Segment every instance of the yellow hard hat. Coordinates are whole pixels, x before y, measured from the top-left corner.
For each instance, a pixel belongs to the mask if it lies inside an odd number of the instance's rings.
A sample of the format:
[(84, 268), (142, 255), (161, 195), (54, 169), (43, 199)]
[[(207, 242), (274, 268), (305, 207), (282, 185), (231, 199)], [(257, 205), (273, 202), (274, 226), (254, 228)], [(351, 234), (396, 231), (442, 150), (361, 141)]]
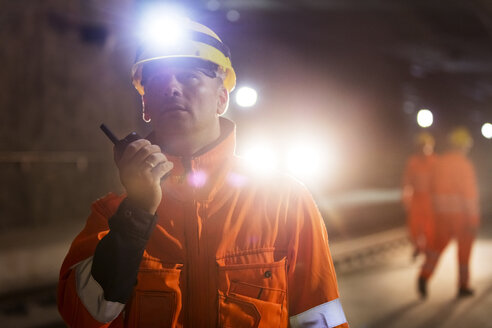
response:
[(467, 128), (462, 127), (458, 127), (458, 128), (453, 129), (449, 135), (448, 136), (448, 140), (453, 147), (464, 148), (472, 146), (473, 142), (473, 139)]
[(211, 62), (217, 65), (225, 72), (224, 87), (230, 92), (234, 89), (236, 82), (236, 75), (231, 63), (229, 49), (211, 29), (201, 24), (187, 18), (180, 19), (181, 27), (184, 31), (183, 38), (179, 40), (175, 45), (153, 47), (153, 44), (143, 44), (137, 52), (136, 59), (131, 71), (132, 77), (132, 83), (140, 94), (144, 95), (144, 89), (141, 83), (142, 77), (142, 70), (143, 64), (151, 61), (160, 60), (171, 58), (192, 58), (199, 59)]
[(429, 143), (435, 144), (435, 140), (433, 136), (430, 133), (426, 132), (421, 132), (416, 136), (415, 141), (415, 143), (418, 145), (430, 144)]

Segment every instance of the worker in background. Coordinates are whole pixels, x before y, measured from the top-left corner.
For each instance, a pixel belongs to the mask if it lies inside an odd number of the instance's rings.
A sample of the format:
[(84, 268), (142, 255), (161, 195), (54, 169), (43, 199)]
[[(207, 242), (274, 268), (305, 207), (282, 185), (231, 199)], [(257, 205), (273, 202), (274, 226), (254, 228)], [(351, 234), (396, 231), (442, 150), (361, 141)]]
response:
[(418, 284), (419, 292), (423, 298), (427, 293), (427, 283), (432, 274), (443, 251), (452, 238), (456, 238), (458, 245), (458, 262), (459, 266), (458, 297), (464, 297), (473, 295), (473, 291), (469, 285), (469, 263), (472, 246), (479, 226), (479, 198), (474, 167), (467, 157), (474, 141), (466, 128), (456, 128), (450, 134), (448, 138), (450, 149), (438, 158), (434, 167), (431, 186), (435, 221), (435, 234), (426, 253), (426, 259), (421, 269)]
[(235, 141), (235, 123), (222, 117), (228, 106), (229, 94), (235, 85), (236, 77), (231, 63), (229, 50), (214, 32), (205, 26), (189, 20), (181, 20), (185, 33), (179, 47), (142, 48), (132, 69), (133, 83), (142, 97), (144, 120), (151, 123), (152, 134), (128, 144), (121, 156), (114, 154), (121, 181), (126, 190), (124, 195), (109, 194), (94, 203), (86, 225), (73, 242), (61, 268), (58, 290), (58, 306), (63, 319), (73, 327), (348, 327), (340, 301), (336, 277), (323, 220), (309, 192), (295, 180), (279, 174), (257, 177), (249, 166), (234, 155)]
[(436, 160), (434, 153), (435, 140), (431, 134), (426, 132), (422, 132), (417, 135), (415, 142), (416, 146), (416, 152), (408, 159), (403, 177), (402, 198), (405, 209), (407, 213), (407, 226), (410, 238), (414, 248), (413, 256), (414, 258), (419, 254), (424, 252), (432, 237), (433, 231), (433, 217), (432, 203), (430, 191), (430, 184), (432, 168)]

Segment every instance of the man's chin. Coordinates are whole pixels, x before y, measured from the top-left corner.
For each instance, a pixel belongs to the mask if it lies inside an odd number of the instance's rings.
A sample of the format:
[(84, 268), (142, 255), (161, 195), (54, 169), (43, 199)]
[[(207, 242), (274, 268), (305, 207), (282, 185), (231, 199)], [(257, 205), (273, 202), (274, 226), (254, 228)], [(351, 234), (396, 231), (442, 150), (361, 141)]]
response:
[(181, 113), (175, 113), (177, 114), (160, 115), (156, 118), (152, 118), (151, 122), (153, 130), (165, 131), (174, 134), (188, 133), (192, 127), (191, 121), (189, 117), (187, 117)]
[(172, 107), (174, 108), (169, 108), (161, 110), (157, 113), (157, 116), (163, 116), (178, 115), (185, 114), (189, 112), (184, 108), (180, 107)]
[(152, 115), (151, 116), (151, 121), (152, 121), (159, 124), (159, 125), (166, 124), (182, 124), (178, 122), (180, 122), (190, 120), (189, 112), (182, 110), (174, 109), (176, 110), (173, 110), (161, 111)]

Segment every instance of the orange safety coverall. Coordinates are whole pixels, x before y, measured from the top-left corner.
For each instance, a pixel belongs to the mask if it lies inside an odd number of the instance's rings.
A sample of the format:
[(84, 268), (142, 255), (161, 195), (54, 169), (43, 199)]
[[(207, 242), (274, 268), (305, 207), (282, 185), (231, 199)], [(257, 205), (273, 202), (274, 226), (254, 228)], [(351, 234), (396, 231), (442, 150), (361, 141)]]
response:
[(417, 154), (410, 157), (407, 162), (403, 177), (403, 200), (407, 213), (407, 227), (409, 232), (410, 238), (419, 251), (424, 251), (426, 247), (431, 241), (433, 234), (433, 216), (432, 201), (430, 188), (432, 168), (436, 161), (436, 155), (431, 155)]
[[(93, 256), (97, 245), (108, 232), (108, 221), (113, 215), (124, 197), (111, 194), (95, 202), (85, 227), (74, 240), (61, 268), (58, 290), (58, 306), (63, 319), (72, 327), (301, 327), (313, 324), (317, 327), (348, 327), (342, 309), (329, 306), (339, 301), (337, 281), (328, 243), (328, 236), (321, 216), (308, 191), (295, 180), (278, 175), (258, 178), (250, 173), (250, 168), (234, 155), (235, 137), (233, 122), (222, 119), (221, 124), (229, 129), (228, 134), (221, 142), (206, 153), (188, 159), (166, 156), (175, 164), (171, 174), (163, 183), (163, 199), (157, 211), (157, 222), (145, 249), (132, 295), (122, 312), (111, 322), (101, 323), (92, 317), (77, 293), (76, 274), (77, 263)], [(344, 318), (330, 322), (334, 316)]]
[(434, 168), (431, 186), (433, 197), (433, 204), (435, 215), (435, 236), (431, 244), (420, 276), (428, 279), (434, 271), (440, 255), (451, 239), (456, 237), (458, 244), (459, 280), (459, 286), (467, 289), (469, 280), (469, 261), (472, 246), (479, 223), (479, 201), (475, 171), (471, 162), (462, 153), (455, 151), (450, 151), (439, 157)]

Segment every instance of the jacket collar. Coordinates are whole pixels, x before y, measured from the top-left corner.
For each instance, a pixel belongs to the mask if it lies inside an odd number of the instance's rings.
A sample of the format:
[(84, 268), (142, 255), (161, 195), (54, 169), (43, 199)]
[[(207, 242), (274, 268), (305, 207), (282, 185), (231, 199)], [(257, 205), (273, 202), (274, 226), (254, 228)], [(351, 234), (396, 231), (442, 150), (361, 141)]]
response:
[(162, 181), (163, 190), (163, 194), (182, 201), (192, 199), (203, 201), (211, 200), (223, 184), (229, 171), (234, 156), (235, 144), (235, 124), (231, 121), (221, 117), (220, 119), (221, 135), (217, 140), (198, 152), (189, 157), (182, 157), (165, 154), (169, 161), (173, 162), (174, 166), (169, 175)]

